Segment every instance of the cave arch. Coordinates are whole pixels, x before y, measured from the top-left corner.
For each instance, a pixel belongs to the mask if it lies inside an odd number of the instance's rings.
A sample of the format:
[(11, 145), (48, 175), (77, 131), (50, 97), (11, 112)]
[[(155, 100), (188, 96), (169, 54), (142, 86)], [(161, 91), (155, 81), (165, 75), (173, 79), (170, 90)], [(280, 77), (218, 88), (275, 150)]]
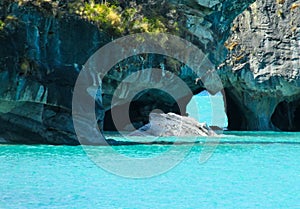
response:
[[(210, 104), (214, 101), (209, 97), (213, 96), (203, 89), (195, 91), (193, 97), (188, 97), (182, 98), (177, 101), (165, 92), (158, 89), (148, 89), (137, 94), (131, 102), (130, 105), (129, 113), (132, 125), (137, 129), (148, 123), (149, 123), (149, 114), (154, 110), (158, 109), (165, 113), (172, 112), (180, 115), (189, 116), (194, 118), (200, 122), (205, 122), (214, 128), (219, 129), (227, 129), (228, 119), (226, 109), (226, 102), (225, 94), (218, 93), (215, 97), (219, 97), (218, 102), (223, 101), (219, 104), (222, 109), (216, 111), (214, 114), (219, 116), (221, 115), (222, 119), (212, 121), (213, 114), (212, 112), (214, 107)], [(123, 109), (121, 104), (110, 109), (105, 112), (104, 123), (104, 131), (117, 131), (112, 118), (112, 111), (122, 114)], [(197, 108), (199, 110), (192, 110), (193, 107), (189, 107), (192, 99), (198, 100), (193, 102), (198, 105)], [(133, 131), (127, 129), (126, 121), (124, 121), (123, 126), (123, 131)], [(181, 113), (180, 111), (179, 105), (186, 107)], [(193, 111), (197, 111), (200, 110), (198, 113), (193, 113)], [(197, 117), (199, 113), (200, 117), (198, 119)], [(202, 115), (205, 114), (205, 117)]]
[(285, 101), (280, 102), (276, 107), (274, 112), (271, 118), (272, 123), (279, 129), (283, 131), (300, 131), (300, 100), (296, 100), (291, 102)]
[(225, 91), (226, 105), (226, 113), (228, 120), (228, 124), (227, 129), (229, 130), (238, 131), (245, 130), (247, 129), (246, 124), (247, 124), (247, 120), (244, 114), (243, 113), (242, 109), (239, 105), (238, 101), (230, 89), (226, 89), (226, 87), (224, 93)]
[[(184, 108), (181, 113), (179, 106), (186, 107), (187, 103), (192, 99), (189, 96), (182, 98), (177, 101), (167, 93), (161, 90), (157, 89), (147, 89), (137, 94), (130, 103), (129, 110), (129, 115), (132, 125), (137, 129), (148, 123), (149, 123), (149, 114), (154, 110), (158, 109), (165, 113), (172, 112), (181, 115), (186, 115), (186, 111)], [(122, 116), (124, 110), (123, 105), (119, 105), (110, 109), (105, 112), (104, 123), (104, 131), (118, 131), (114, 124), (112, 116), (112, 111)], [(117, 123), (121, 123), (123, 127), (123, 131), (133, 131), (128, 129), (127, 128), (127, 123), (125, 120)]]
[[(187, 112), (189, 116), (194, 118), (201, 123), (204, 122), (208, 125), (217, 130), (222, 130), (227, 129), (228, 123), (228, 119), (226, 113), (226, 100), (224, 92), (219, 92), (214, 95), (212, 95), (206, 90), (204, 90), (199, 93), (195, 94), (190, 101), (187, 106)], [(196, 108), (192, 105), (197, 105), (197, 107)]]

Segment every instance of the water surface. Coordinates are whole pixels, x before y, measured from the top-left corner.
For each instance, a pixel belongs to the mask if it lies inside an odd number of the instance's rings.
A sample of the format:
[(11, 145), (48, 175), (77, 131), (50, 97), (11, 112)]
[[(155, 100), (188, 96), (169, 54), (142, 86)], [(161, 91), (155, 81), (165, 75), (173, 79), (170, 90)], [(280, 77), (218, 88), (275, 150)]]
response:
[[(152, 178), (142, 179), (134, 179), (124, 178), (110, 173), (100, 168), (89, 159), (82, 147), (38, 145), (34, 146), (22, 145), (0, 145), (0, 166), (1, 170), (0, 179), (0, 208), (207, 208), (220, 208), (224, 209), (235, 208), (300, 208), (300, 133), (254, 132), (232, 132), (221, 138), (221, 142), (215, 150), (212, 156), (206, 163), (200, 164), (199, 157), (203, 149), (203, 144), (199, 144), (193, 147), (184, 160), (174, 168), (163, 174)], [(113, 148), (119, 152), (130, 157), (152, 157), (156, 155), (162, 155), (170, 147), (159, 145), (139, 145), (135, 146), (122, 146)], [(109, 147), (90, 147), (101, 152), (106, 152)]]

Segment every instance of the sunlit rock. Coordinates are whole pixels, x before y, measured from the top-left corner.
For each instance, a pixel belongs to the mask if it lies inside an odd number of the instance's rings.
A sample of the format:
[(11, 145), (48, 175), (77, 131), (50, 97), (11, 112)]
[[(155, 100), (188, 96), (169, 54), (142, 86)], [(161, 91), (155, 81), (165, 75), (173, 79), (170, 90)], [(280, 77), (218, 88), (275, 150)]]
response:
[(185, 116), (181, 116), (173, 113), (164, 114), (156, 113), (150, 113), (150, 122), (136, 131), (131, 134), (133, 136), (177, 136), (181, 137), (196, 136), (214, 136), (217, 134), (213, 130), (204, 123), (200, 123), (193, 118)]

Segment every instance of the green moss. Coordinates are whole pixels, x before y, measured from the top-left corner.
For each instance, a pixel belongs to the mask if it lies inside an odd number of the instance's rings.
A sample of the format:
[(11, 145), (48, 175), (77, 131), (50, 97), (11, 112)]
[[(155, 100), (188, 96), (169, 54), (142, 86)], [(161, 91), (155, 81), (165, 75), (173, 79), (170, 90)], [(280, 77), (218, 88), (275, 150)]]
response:
[[(126, 3), (116, 0), (110, 0), (110, 4), (105, 1), (83, 0), (68, 0), (64, 1), (44, 0), (12, 0), (19, 4), (19, 6), (24, 6), (28, 5), (36, 7), (40, 11), (50, 15), (56, 15), (63, 18), (67, 15), (75, 15), (92, 23), (98, 26), (99, 29), (114, 33), (118, 35), (123, 35), (141, 32), (169, 32), (173, 33), (179, 30), (177, 22), (175, 20), (171, 25), (168, 18), (162, 16), (164, 8), (159, 7), (151, 9), (145, 8), (141, 5)], [(166, 10), (171, 10), (171, 8), (167, 8)]]
[(1, 19), (0, 21), (0, 31), (4, 29), (5, 25), (5, 24)]
[(152, 18), (146, 17), (137, 9), (132, 7), (123, 9), (114, 5), (107, 3), (95, 3), (91, 0), (90, 3), (85, 3), (81, 1), (76, 1), (68, 4), (69, 12), (80, 16), (80, 17), (92, 22), (97, 25), (101, 29), (110, 29), (117, 33), (122, 34), (127, 34), (139, 32), (166, 32), (167, 29), (163, 22), (161, 17), (154, 17)]
[[(106, 28), (111, 28), (116, 30), (117, 31), (121, 31), (121, 25), (122, 17), (120, 13), (114, 5), (111, 6), (107, 4), (97, 4), (91, 3), (93, 4), (86, 3), (82, 3), (79, 7), (75, 7), (75, 8), (71, 5), (71, 11), (69, 12), (73, 12), (81, 17), (90, 21), (96, 24), (101, 28), (108, 29)], [(74, 8), (75, 9), (73, 11), (72, 8)]]

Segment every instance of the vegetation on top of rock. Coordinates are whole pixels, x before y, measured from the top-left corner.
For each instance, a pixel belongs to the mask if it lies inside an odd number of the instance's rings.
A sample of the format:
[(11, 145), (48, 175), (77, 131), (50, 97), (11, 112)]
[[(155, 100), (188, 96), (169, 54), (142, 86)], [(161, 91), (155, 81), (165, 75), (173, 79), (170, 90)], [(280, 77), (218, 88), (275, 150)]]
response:
[(36, 7), (41, 11), (47, 14), (64, 17), (67, 15), (75, 15), (96, 25), (101, 30), (109, 31), (118, 35), (123, 35), (141, 32), (167, 32), (176, 33), (179, 31), (178, 24), (174, 17), (177, 12), (169, 5), (164, 8), (159, 9), (164, 11), (151, 10), (147, 12), (143, 5), (139, 5), (134, 1), (125, 1), (127, 2), (113, 0), (108, 2), (106, 1), (84, 0), (69, 0), (65, 1), (49, 0), (10, 0), (18, 3), (19, 6), (30, 5)]
[(123, 9), (119, 6), (107, 3), (95, 3), (92, 1), (88, 3), (80, 1), (76, 1), (76, 2), (68, 4), (69, 12), (74, 13), (85, 19), (97, 24), (100, 29), (105, 29), (112, 28), (116, 32), (122, 33), (139, 32), (166, 32), (166, 27), (159, 18), (147, 18), (140, 14), (138, 8), (127, 8)]

